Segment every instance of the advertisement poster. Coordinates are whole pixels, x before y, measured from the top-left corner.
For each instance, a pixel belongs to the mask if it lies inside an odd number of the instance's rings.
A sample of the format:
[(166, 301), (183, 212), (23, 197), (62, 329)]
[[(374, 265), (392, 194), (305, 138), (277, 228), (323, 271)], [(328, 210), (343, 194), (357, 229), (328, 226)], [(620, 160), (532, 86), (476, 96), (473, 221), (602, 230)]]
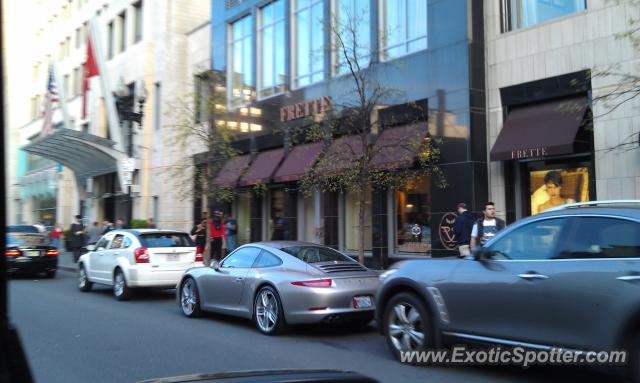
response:
[(529, 174), (530, 178), (531, 212), (533, 216), (553, 207), (571, 203), (589, 201), (589, 170), (586, 166), (581, 168), (559, 169), (532, 171)]

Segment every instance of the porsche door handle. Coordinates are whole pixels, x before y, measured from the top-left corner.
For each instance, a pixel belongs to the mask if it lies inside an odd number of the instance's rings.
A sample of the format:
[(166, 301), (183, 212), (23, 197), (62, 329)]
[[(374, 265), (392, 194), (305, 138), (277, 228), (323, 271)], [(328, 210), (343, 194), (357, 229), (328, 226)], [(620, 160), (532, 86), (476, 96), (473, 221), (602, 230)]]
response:
[(518, 278), (519, 277), (526, 280), (542, 280), (549, 279), (549, 277), (545, 275), (534, 273), (527, 273), (523, 274), (518, 274)]
[(235, 280), (235, 282), (240, 282), (244, 279), (241, 277), (237, 277)]

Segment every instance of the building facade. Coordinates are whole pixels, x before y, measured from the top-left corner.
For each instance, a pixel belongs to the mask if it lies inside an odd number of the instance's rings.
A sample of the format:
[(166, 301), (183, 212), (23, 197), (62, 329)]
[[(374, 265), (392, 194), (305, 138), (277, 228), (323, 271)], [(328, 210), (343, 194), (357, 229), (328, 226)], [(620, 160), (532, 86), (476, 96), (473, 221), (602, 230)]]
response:
[[(182, 154), (175, 150), (173, 126), (180, 113), (169, 106), (192, 91), (188, 84), (188, 32), (210, 18), (210, 3), (206, 1), (59, 0), (55, 1), (31, 0), (12, 7), (13, 15), (22, 20), (29, 15), (31, 22), (21, 27), (22, 35), (15, 34), (16, 41), (31, 41), (32, 48), (24, 55), (18, 43), (10, 53), (9, 78), (16, 77), (8, 92), (15, 95), (9, 102), (10, 110), (15, 110), (10, 123), (15, 151), (11, 156), (17, 170), (11, 181), (15, 191), (9, 204), (9, 223), (32, 223), (39, 219), (48, 224), (59, 222), (68, 227), (75, 214), (80, 214), (88, 221), (153, 218), (160, 227), (186, 229), (192, 225), (190, 203), (175, 192), (170, 169), (181, 161)], [(42, 135), (42, 109), (49, 76), (52, 68), (60, 100), (54, 107), (52, 134)], [(88, 56), (87, 42), (90, 35), (101, 73), (89, 79), (85, 116), (83, 112), (83, 66)], [(133, 111), (143, 114), (140, 123), (126, 122), (118, 114), (114, 95), (123, 85), (133, 103)], [(131, 192), (123, 184), (123, 160), (129, 159), (131, 170)]]
[[(211, 70), (226, 77), (227, 110), (238, 117), (214, 122), (225, 124), (237, 133), (234, 145), (241, 153), (225, 165), (216, 179), (236, 189), (236, 198), (225, 209), (238, 220), (238, 242), (275, 239), (294, 239), (324, 243), (351, 254), (358, 250), (358, 199), (350, 192), (318, 192), (308, 197), (299, 191), (298, 182), (324, 149), (322, 143), (291, 143), (292, 129), (305, 131), (309, 118), (322, 125), (323, 112), (355, 101), (353, 81), (341, 56), (336, 53), (336, 25), (345, 20), (354, 20), (360, 61), (371, 68), (376, 84), (395, 90), (378, 105), (378, 117), (399, 130), (409, 123), (407, 105), (421, 105), (424, 111), (421, 121), (438, 141), (441, 152), (440, 165), (448, 185), (442, 188), (430, 177), (417, 178), (396, 190), (374, 190), (367, 193), (366, 204), (365, 251), (374, 266), (384, 266), (397, 259), (452, 254), (455, 244), (451, 237), (450, 226), (458, 202), (465, 202), (474, 210), (480, 210), (487, 197), (487, 179), (483, 10), (481, 1), (433, 0), (422, 2), (403, 0), (311, 0), (212, 1), (211, 23)], [(194, 215), (198, 216), (204, 206), (203, 199), (194, 200)], [(255, 184), (264, 185), (262, 192), (256, 193)]]
[(630, 30), (640, 14), (638, 3), (629, 1), (615, 2), (596, 0), (582, 1), (504, 0), (485, 2), (487, 58), (487, 109), (490, 197), (497, 202), (498, 210), (511, 221), (539, 212), (558, 204), (576, 201), (640, 198), (640, 149), (638, 139), (640, 120), (640, 98), (628, 98), (631, 83), (626, 75), (637, 76), (640, 63), (640, 49), (634, 48), (630, 39), (620, 36)]

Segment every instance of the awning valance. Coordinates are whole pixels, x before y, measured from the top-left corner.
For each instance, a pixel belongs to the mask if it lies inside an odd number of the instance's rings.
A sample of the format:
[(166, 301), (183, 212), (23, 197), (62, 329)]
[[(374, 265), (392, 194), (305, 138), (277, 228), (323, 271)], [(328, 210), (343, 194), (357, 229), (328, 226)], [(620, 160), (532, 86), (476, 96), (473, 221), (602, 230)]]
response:
[(93, 177), (118, 171), (118, 161), (125, 157), (123, 153), (113, 149), (114, 142), (104, 138), (70, 129), (58, 129), (53, 133), (42, 138), (38, 138), (22, 148), (26, 152), (56, 161), (69, 168), (80, 178)]
[(307, 174), (319, 156), (323, 149), (323, 142), (315, 142), (317, 143), (304, 144), (295, 146), (289, 153), (276, 172), (274, 176), (274, 182), (282, 182), (297, 181)]
[(550, 101), (528, 106), (513, 108), (508, 115), (504, 124), (490, 152), (490, 161), (513, 160), (560, 155), (573, 153), (576, 136), (585, 116), (587, 108), (587, 100), (585, 96), (580, 96), (566, 99)]
[(248, 186), (260, 183), (267, 183), (270, 181), (271, 177), (279, 165), (283, 157), (284, 153), (282, 148), (270, 150), (259, 153), (256, 157), (247, 171), (242, 177), (239, 182), (240, 186)]
[(251, 161), (251, 155), (250, 154), (234, 157), (230, 159), (224, 164), (222, 168), (213, 182), (217, 185), (223, 187), (234, 187), (240, 177)]

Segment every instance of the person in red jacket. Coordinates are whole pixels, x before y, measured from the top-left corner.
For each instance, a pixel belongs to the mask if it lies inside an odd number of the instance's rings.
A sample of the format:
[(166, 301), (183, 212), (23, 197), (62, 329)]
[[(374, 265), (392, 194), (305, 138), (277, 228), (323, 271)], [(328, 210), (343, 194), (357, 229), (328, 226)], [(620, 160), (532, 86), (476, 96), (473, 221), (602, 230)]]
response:
[(223, 248), (225, 247), (226, 237), (226, 231), (225, 224), (223, 218), (223, 213), (220, 211), (215, 211), (210, 221), (209, 235), (210, 239), (210, 258), (209, 262), (205, 261), (205, 263), (210, 263), (211, 260), (221, 260), (224, 255)]

